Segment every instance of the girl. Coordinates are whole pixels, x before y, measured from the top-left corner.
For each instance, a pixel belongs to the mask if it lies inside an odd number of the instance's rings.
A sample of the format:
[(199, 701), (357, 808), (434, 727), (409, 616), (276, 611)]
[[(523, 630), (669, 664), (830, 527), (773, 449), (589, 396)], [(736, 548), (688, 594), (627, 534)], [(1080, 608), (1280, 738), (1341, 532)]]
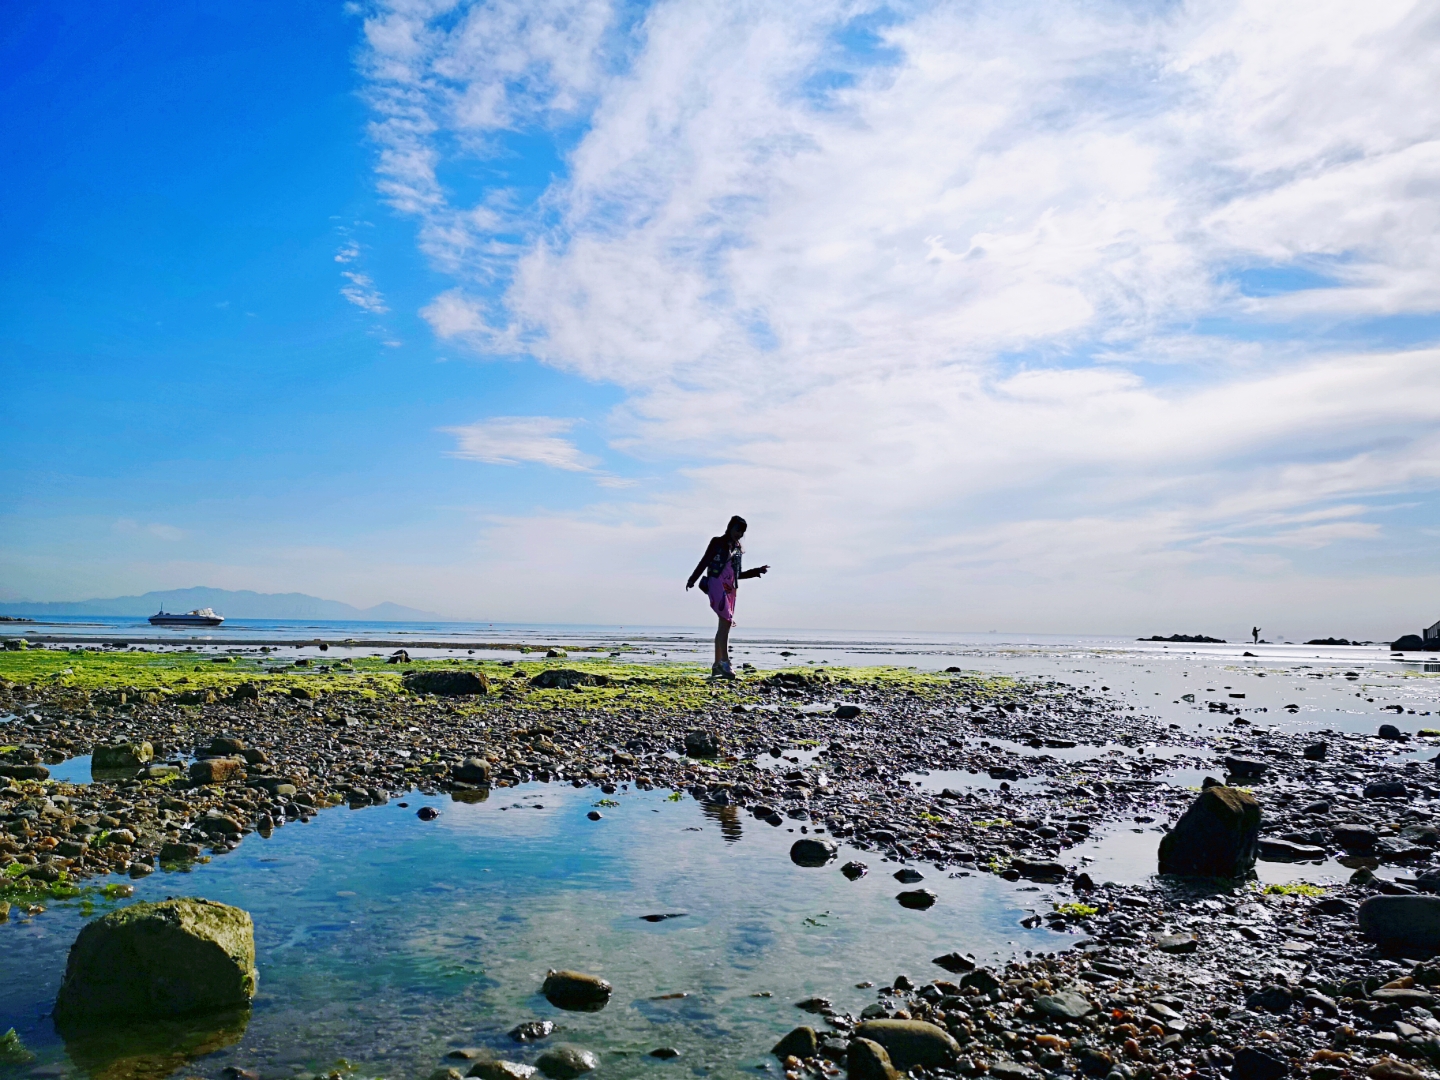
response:
[(706, 551), (687, 581), (686, 590), (694, 587), (703, 572), (706, 576), (699, 582), (719, 620), (716, 638), (712, 676), (734, 678), (729, 658), (728, 638), (733, 619), (738, 580), (763, 576), (768, 570), (768, 565), (741, 572), (743, 549), (740, 542), (747, 529), (747, 522), (737, 515), (732, 517), (724, 534), (711, 539)]

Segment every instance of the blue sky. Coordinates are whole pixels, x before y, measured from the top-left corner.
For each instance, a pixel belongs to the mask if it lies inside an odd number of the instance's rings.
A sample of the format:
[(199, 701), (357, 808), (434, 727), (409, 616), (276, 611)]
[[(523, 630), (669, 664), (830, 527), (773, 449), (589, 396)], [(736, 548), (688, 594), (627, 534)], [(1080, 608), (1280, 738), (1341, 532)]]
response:
[(678, 589), (706, 538), (736, 511), (752, 519), (751, 554), (777, 569), (742, 600), (741, 625), (1150, 632), (1270, 625), (1290, 634), (1385, 635), (1435, 619), (1440, 471), (1440, 24), (1424, 5), (1233, 3), (1073, 5), (611, 4), (599, 0), (375, 4), (31, 5), (0, 37), (0, 123), (11, 163), (0, 181), (0, 423), (0, 597), (69, 600), (199, 584), (407, 604), (469, 619), (696, 624), (705, 610)]

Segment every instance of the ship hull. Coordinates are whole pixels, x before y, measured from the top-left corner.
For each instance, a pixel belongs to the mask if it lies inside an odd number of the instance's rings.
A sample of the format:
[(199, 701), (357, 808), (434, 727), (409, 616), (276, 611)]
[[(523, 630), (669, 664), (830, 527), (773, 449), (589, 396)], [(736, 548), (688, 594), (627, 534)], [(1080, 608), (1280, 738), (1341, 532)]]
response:
[(223, 617), (216, 617), (212, 618), (180, 615), (155, 615), (150, 617), (148, 621), (156, 626), (193, 627), (212, 627), (219, 626), (224, 621)]

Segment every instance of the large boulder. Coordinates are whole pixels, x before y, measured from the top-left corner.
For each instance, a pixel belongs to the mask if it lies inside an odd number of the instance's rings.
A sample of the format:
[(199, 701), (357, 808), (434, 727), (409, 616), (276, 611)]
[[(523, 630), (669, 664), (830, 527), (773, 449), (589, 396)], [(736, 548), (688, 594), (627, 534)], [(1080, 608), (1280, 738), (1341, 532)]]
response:
[(444, 696), (467, 696), (488, 694), (490, 689), (489, 681), (483, 673), (463, 671), (412, 671), (403, 676), (402, 682), (405, 689), (414, 693)]
[(884, 1019), (868, 1021), (859, 1025), (854, 1032), (855, 1038), (869, 1040), (883, 1047), (897, 1071), (905, 1072), (917, 1066), (934, 1067), (952, 1067), (960, 1053), (959, 1043), (944, 1029), (925, 1021)]
[(1420, 635), (1408, 634), (1396, 639), (1391, 645), (1392, 651), (1421, 651), (1426, 646)]
[(1236, 788), (1217, 785), (1203, 790), (1171, 831), (1162, 837), (1159, 847), (1159, 873), (1202, 877), (1235, 878), (1252, 871), (1256, 862), (1261, 818), (1260, 806), (1253, 796)]
[(1359, 930), (1381, 944), (1421, 950), (1440, 950), (1440, 896), (1426, 895), (1377, 895), (1369, 898), (1360, 905), (1357, 915)]
[(90, 1020), (164, 1018), (204, 1014), (248, 1006), (256, 991), (255, 949), (251, 916), (238, 908), (198, 898), (177, 898), (158, 903), (137, 903), (86, 924), (73, 944), (54, 1012), (58, 1022), (82, 1023)]
[(93, 769), (134, 769), (152, 760), (154, 756), (153, 748), (150, 742), (119, 742), (111, 744), (98, 744), (93, 748), (91, 763)]

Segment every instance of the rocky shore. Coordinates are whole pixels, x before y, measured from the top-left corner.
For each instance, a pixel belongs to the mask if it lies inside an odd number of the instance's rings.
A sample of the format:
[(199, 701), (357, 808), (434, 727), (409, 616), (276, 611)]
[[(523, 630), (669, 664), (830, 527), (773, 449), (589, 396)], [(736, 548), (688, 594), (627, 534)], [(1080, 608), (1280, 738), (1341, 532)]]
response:
[[(1286, 1075), (1408, 1077), (1440, 1060), (1440, 967), (1426, 962), (1440, 940), (1426, 936), (1437, 845), (1435, 765), (1421, 752), (1428, 737), (1388, 726), (1372, 735), (1285, 735), (1228, 715), (1215, 733), (1184, 732), (1128, 710), (1098, 687), (890, 670), (748, 672), (732, 684), (687, 671), (573, 661), (386, 664), (386, 680), (351, 686), (291, 667), (270, 677), (176, 675), (153, 686), (107, 685), (70, 660), (69, 676), (37, 678), (31, 656), (27, 678), (0, 682), (0, 815), (5, 904), (33, 913), (100, 874), (146, 875), (225, 854), (251, 833), (295, 826), (330, 807), (377, 805), (414, 790), (470, 801), (523, 781), (670, 789), (700, 800), (718, 820), (790, 827), (809, 844), (795, 861), (848, 875), (894, 873), (899, 903), (923, 907), (925, 874), (987, 872), (1034, 882), (1050, 900), (1031, 917), (1069, 935), (1069, 948), (987, 971), (958, 946), (929, 972), (901, 972), (858, 1017), (833, 1010), (823, 998), (797, 1004), (814, 1016), (775, 1051), (785, 1073), (889, 1076), (894, 1068), (1017, 1078), (1080, 1073), (1119, 1080), (1198, 1076), (1274, 1080)], [(1325, 889), (1168, 877), (1120, 886), (1091, 875), (1082, 856), (1105, 837), (1141, 825), (1173, 827), (1199, 794), (1159, 779), (1183, 766), (1252, 792), (1260, 812), (1253, 850), (1266, 861), (1340, 861), (1349, 883)], [(86, 752), (108, 769), (87, 786), (48, 779), (48, 767)], [(1412, 897), (1420, 906), (1386, 908), (1361, 931), (1360, 906), (1375, 897)], [(1173, 748), (1164, 759), (1142, 749), (1158, 742)], [(953, 787), (924, 777), (953, 771)], [(838, 841), (859, 854), (835, 859)]]

